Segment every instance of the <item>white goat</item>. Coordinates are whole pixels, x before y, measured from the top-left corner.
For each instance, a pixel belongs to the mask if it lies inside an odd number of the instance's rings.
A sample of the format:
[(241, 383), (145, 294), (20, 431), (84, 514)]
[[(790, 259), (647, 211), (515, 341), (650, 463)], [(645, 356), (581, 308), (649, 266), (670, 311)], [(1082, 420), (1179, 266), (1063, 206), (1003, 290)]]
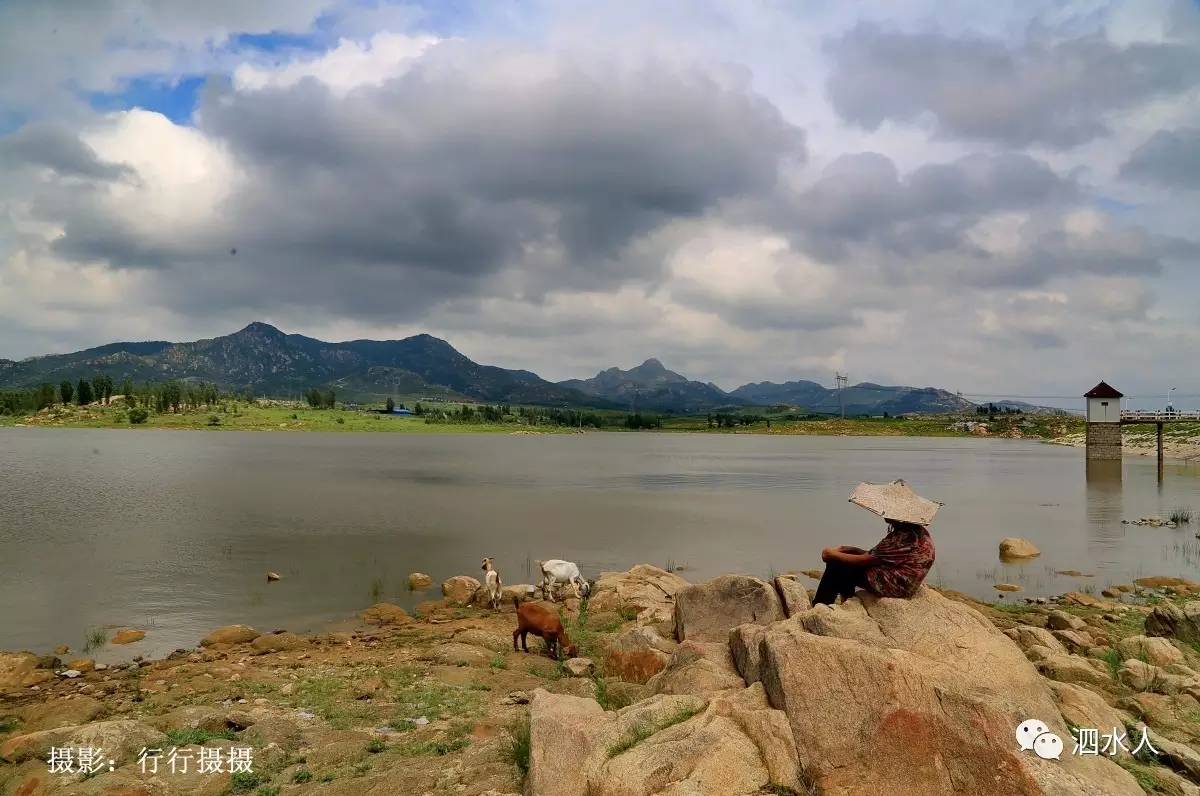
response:
[(570, 584), (576, 598), (589, 596), (590, 592), (590, 584), (583, 578), (577, 565), (572, 562), (556, 559), (537, 562), (543, 576), (541, 585), (544, 598), (554, 602), (554, 586), (560, 582)]
[(482, 558), (482, 569), (485, 573), (485, 578), (484, 587), (490, 607), (494, 610), (498, 608), (502, 599), (502, 582), (498, 573), (493, 567), (493, 558), (489, 557)]

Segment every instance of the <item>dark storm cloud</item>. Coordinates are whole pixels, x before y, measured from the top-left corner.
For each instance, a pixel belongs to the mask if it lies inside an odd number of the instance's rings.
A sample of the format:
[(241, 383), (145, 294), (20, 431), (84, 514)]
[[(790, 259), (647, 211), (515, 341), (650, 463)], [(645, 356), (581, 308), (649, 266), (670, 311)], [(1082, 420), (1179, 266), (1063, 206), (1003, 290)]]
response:
[(1028, 40), (1017, 46), (978, 36), (958, 38), (935, 32), (910, 33), (888, 30), (869, 23), (861, 23), (826, 45), (833, 64), (826, 91), (836, 111), (844, 120), (874, 131), (886, 121), (912, 122), (929, 113), (941, 136), (993, 141), (1012, 146), (1043, 145), (1069, 148), (1107, 133), (1107, 115), (1163, 96), (1177, 94), (1200, 84), (1200, 47), (1195, 43), (1137, 43), (1121, 47), (1098, 35), (1051, 42)]
[(1200, 128), (1183, 128), (1176, 130), (1160, 130), (1133, 152), (1121, 169), (1121, 176), (1170, 188), (1200, 189)]
[[(940, 217), (971, 217), (1002, 210), (1039, 207), (1073, 200), (1079, 193), (1073, 181), (1060, 177), (1045, 164), (1024, 154), (972, 155), (951, 163), (923, 165), (902, 178), (891, 159), (875, 152), (841, 156), (827, 167), (818, 181), (796, 201), (795, 210), (804, 225), (828, 239), (862, 240), (878, 234), (887, 234), (906, 222), (936, 221)], [(932, 226), (929, 234), (937, 235)]]
[[(726, 199), (772, 191), (782, 158), (804, 156), (803, 132), (783, 120), (776, 108), (730, 75), (662, 68), (626, 72), (539, 55), (470, 52), (463, 45), (443, 44), (404, 76), (339, 95), (311, 77), (289, 86), (242, 92), (227, 84), (209, 85), (196, 117), (199, 129), (228, 149), (245, 173), (207, 241), (191, 237), (147, 242), (77, 202), (57, 251), (82, 259), (98, 256), (118, 266), (196, 264), (197, 272), (302, 304), (395, 316), (453, 296), (479, 293), (488, 281), (507, 273), (511, 291), (527, 296), (559, 287), (611, 287), (630, 277), (651, 278), (642, 262), (622, 256), (628, 243), (671, 219), (699, 215)], [(204, 253), (237, 247), (236, 261)]]
[[(819, 258), (856, 268), (869, 259), (893, 282), (952, 282), (979, 287), (1034, 287), (1059, 277), (1083, 274), (1110, 275), (1151, 275), (1161, 273), (1163, 259), (1180, 255), (1180, 242), (1154, 235), (1137, 226), (1121, 227), (1108, 216), (1101, 216), (1099, 226), (1085, 234), (1070, 234), (1066, 229), (1068, 214), (1086, 207), (1082, 188), (1071, 178), (1058, 175), (1044, 163), (1024, 154), (972, 155), (947, 164), (926, 164), (903, 176), (889, 158), (874, 152), (838, 157), (809, 189), (794, 197), (774, 222), (792, 229), (797, 245)], [(1008, 212), (1024, 220), (1000, 232), (1004, 244), (993, 248), (977, 240), (981, 226)]]
[(36, 123), (26, 125), (7, 137), (0, 138), (0, 165), (13, 169), (30, 166), (50, 168), (60, 176), (99, 180), (115, 180), (132, 176), (132, 171), (125, 166), (101, 161), (95, 152), (74, 133), (62, 126), (46, 123)]

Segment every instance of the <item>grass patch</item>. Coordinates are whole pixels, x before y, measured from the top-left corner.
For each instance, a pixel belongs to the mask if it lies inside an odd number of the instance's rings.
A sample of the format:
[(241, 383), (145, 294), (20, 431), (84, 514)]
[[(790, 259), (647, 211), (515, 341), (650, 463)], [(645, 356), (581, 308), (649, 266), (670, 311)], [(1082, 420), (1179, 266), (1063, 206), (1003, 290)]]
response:
[(305, 768), (303, 768), (296, 771), (293, 775), (293, 783), (300, 784), (308, 782), (312, 780), (313, 776), (311, 771)]
[(1115, 757), (1114, 759), (1117, 764), (1131, 774), (1143, 791), (1150, 794), (1161, 793), (1158, 781), (1150, 772), (1146, 766), (1125, 758)]
[(261, 772), (253, 771), (240, 771), (231, 775), (231, 790), (234, 792), (247, 792), (252, 790), (263, 784), (263, 776)]
[(9, 733), (14, 731), (21, 725), (21, 720), (14, 716), (0, 717), (0, 734)]
[(596, 677), (593, 679), (595, 699), (605, 711), (614, 710), (618, 710), (631, 704), (628, 696), (616, 694), (609, 690), (607, 682), (601, 677)]
[(319, 781), (323, 783), (327, 783), (332, 782), (336, 778), (335, 774), (331, 772), (327, 772), (321, 776)]
[(1192, 519), (1192, 513), (1191, 509), (1183, 507), (1178, 507), (1173, 510), (1169, 516), (1169, 520), (1179, 525), (1189, 524)]
[(374, 719), (376, 712), (374, 708), (352, 698), (346, 678), (330, 676), (317, 676), (301, 681), (298, 685), (292, 700), (295, 705), (309, 710), (326, 721), (335, 729), (347, 729), (356, 723)]
[(413, 668), (400, 666), (384, 670), (381, 674), (393, 694), (401, 715), (389, 725), (399, 730), (412, 728), (412, 719), (423, 717), (431, 721), (454, 716), (471, 715), (477, 711), (482, 699), (478, 691), (468, 688), (449, 685), (423, 677), (421, 673)]
[(503, 670), (508, 668), (508, 664), (506, 658), (500, 654), (496, 654), (489, 663), (490, 668), (494, 669)]
[(1112, 680), (1117, 681), (1119, 676), (1119, 671), (1123, 661), (1118, 651), (1110, 647), (1104, 652), (1103, 659), (1107, 667)]
[(264, 785), (258, 788), (255, 792), (255, 796), (277, 796), (280, 792), (280, 786)]
[(102, 647), (107, 643), (107, 635), (103, 628), (95, 628), (87, 632), (83, 649), (86, 652)]
[(383, 752), (387, 747), (383, 740), (379, 739), (372, 739), (367, 745), (366, 749), (369, 754), (377, 754)]
[(528, 717), (522, 717), (512, 722), (508, 728), (509, 740), (502, 748), (502, 754), (507, 761), (518, 769), (523, 783), (527, 775), (530, 765), (531, 743), (530, 723)]
[(408, 757), (427, 756), (443, 756), (462, 750), (470, 744), (470, 740), (464, 737), (450, 739), (418, 741), (408, 742), (397, 747), (400, 755)]
[(658, 722), (641, 722), (633, 726), (629, 732), (619, 741), (608, 749), (607, 755), (610, 759), (627, 751), (648, 738), (670, 727), (688, 720), (700, 712), (700, 709), (692, 708), (682, 708)]
[(215, 739), (226, 740), (232, 740), (236, 738), (232, 730), (223, 730), (219, 732), (212, 732), (199, 728), (192, 729), (180, 729), (166, 731), (166, 737), (172, 746), (180, 747), (194, 745), (200, 745)]

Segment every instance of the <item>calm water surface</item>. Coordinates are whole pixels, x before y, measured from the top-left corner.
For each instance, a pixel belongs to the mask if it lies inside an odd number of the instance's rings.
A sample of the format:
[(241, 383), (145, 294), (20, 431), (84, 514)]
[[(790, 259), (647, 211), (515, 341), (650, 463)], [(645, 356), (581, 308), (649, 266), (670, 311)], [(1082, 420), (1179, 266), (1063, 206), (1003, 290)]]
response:
[[(530, 582), (532, 560), (558, 557), (577, 561), (588, 576), (642, 562), (684, 564), (692, 581), (735, 570), (758, 574), (819, 566), (821, 547), (842, 542), (868, 547), (882, 534), (883, 523), (845, 501), (857, 481), (905, 478), (919, 491), (946, 503), (933, 528), (939, 558), (930, 581), (994, 600), (999, 580), (1020, 583), (1025, 596), (1056, 593), (1091, 582), (1096, 589), (1152, 573), (1200, 577), (1200, 544), (1192, 531), (1123, 526), (1120, 521), (1188, 505), (1200, 510), (1200, 476), (1195, 465), (1170, 464), (1160, 486), (1152, 460), (1138, 458), (1087, 477), (1082, 450), (1011, 440), (647, 434), (601, 434), (536, 436), (271, 433), (0, 429), (0, 649), (46, 650), (64, 642), (79, 650), (89, 627), (130, 626), (148, 630), (147, 640), (97, 657), (163, 652), (193, 645), (214, 626), (237, 622), (302, 631), (348, 616), (374, 601), (373, 586), (380, 584), (383, 598), (409, 606), (426, 597), (405, 591), (406, 573), (424, 570), (437, 581), (454, 574), (476, 574), (481, 556), (494, 556), (506, 583)], [(997, 541), (1009, 535), (1032, 539), (1044, 555), (1022, 566), (997, 561)], [(1089, 579), (1056, 576), (1057, 568), (1096, 573)], [(284, 580), (266, 584), (265, 571), (279, 571)]]

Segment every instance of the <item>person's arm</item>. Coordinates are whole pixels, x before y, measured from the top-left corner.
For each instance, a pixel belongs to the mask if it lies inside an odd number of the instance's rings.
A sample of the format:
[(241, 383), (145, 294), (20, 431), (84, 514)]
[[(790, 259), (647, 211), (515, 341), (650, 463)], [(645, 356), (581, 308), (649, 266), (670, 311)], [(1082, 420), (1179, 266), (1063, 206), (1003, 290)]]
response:
[(849, 566), (858, 567), (865, 567), (872, 566), (878, 563), (878, 559), (873, 555), (867, 552), (854, 553), (848, 552), (840, 548), (826, 548), (822, 554), (822, 561), (827, 562), (835, 561)]

